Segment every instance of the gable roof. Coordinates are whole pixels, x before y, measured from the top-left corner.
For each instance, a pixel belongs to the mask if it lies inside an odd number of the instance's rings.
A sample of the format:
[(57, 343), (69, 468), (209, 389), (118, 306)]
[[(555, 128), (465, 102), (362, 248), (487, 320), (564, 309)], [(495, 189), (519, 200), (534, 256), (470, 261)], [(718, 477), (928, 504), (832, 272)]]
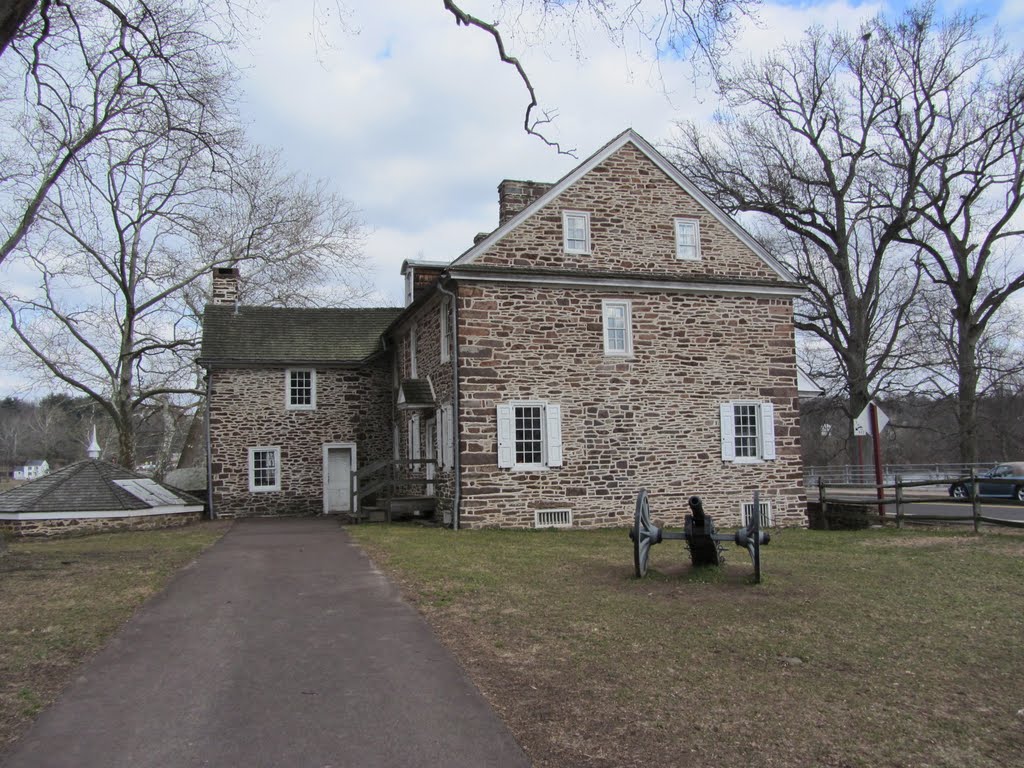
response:
[(207, 305), (204, 313), (202, 346), (198, 360), (200, 364), (229, 363), (325, 364), (361, 362), (381, 349), (381, 335), (402, 312), (402, 308), (313, 309), (218, 305)]
[(406, 379), (401, 382), (398, 397), (397, 408), (402, 409), (431, 408), (435, 407), (435, 396), (432, 385), (429, 379)]
[(0, 513), (31, 512), (75, 512), (137, 510), (165, 506), (194, 506), (202, 503), (186, 494), (126, 469), (100, 460), (89, 459), (77, 462), (55, 472), (0, 494)]
[(692, 197), (729, 231), (748, 247), (784, 281), (792, 283), (797, 282), (796, 277), (779, 261), (774, 257), (748, 232), (718, 206), (648, 142), (631, 128), (618, 135), (557, 182), (547, 191), (509, 220), (461, 255), (453, 262), (452, 266), (463, 266), (471, 263), (536, 212), (628, 143), (632, 144), (672, 180)]

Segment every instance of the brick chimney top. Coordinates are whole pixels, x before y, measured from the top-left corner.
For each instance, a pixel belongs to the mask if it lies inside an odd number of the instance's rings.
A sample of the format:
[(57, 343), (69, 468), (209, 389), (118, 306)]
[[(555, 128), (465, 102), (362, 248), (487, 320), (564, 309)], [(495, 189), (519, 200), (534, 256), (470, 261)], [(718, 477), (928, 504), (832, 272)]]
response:
[(499, 199), (499, 226), (504, 224), (531, 204), (551, 188), (554, 184), (538, 182), (506, 179), (498, 185)]
[(237, 268), (229, 267), (215, 267), (212, 272), (211, 303), (215, 305), (228, 305), (233, 306), (238, 302), (239, 292), (240, 273)]

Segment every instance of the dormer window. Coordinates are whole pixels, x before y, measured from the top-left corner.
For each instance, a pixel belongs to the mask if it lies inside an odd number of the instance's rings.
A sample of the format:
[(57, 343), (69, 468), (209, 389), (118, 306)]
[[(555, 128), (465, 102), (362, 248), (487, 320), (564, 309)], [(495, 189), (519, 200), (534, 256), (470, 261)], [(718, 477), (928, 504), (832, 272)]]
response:
[(568, 253), (589, 254), (591, 250), (590, 237), (590, 214), (585, 212), (564, 211), (563, 218), (564, 250)]
[(697, 219), (681, 218), (675, 218), (676, 244), (676, 255), (678, 259), (695, 261), (700, 259), (699, 223)]

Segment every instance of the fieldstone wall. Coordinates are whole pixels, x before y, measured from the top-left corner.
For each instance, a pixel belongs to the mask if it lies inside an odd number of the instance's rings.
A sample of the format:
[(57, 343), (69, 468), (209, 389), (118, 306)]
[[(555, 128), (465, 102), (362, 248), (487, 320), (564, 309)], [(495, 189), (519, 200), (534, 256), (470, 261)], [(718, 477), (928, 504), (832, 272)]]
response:
[[(631, 524), (638, 489), (649, 489), (654, 517), (681, 526), (689, 495), (699, 494), (719, 526), (739, 524), (741, 506), (759, 488), (762, 501), (770, 501), (776, 524), (806, 524), (800, 453), (792, 300), (647, 291), (595, 290), (499, 284), (460, 285), (460, 409), (463, 480), (462, 523), (467, 526), (531, 527), (536, 509), (571, 508), (578, 526), (617, 526)], [(538, 472), (521, 472), (497, 467), (496, 405), (518, 399), (560, 403), (562, 411), (563, 466)], [(745, 464), (721, 460), (719, 405), (739, 399), (773, 403), (777, 459)], [(602, 298), (631, 300), (634, 353), (630, 360), (603, 355)]]
[[(479, 265), (570, 270), (626, 272), (672, 276), (678, 279), (720, 277), (767, 280), (778, 280), (780, 276), (634, 146), (628, 143), (520, 225), (472, 263)], [(591, 253), (584, 255), (564, 253), (562, 212), (566, 210), (590, 212)], [(701, 259), (697, 262), (676, 259), (675, 216), (699, 219)]]
[(150, 530), (182, 526), (200, 520), (202, 516), (199, 512), (128, 517), (94, 518), (70, 518), (46, 520), (0, 520), (0, 536), (6, 535), (15, 538), (57, 538), (107, 532), (131, 530)]
[[(323, 444), (348, 441), (356, 444), (358, 467), (391, 456), (392, 442), (390, 427), (391, 396), (389, 361), (385, 359), (356, 368), (316, 368), (316, 410), (285, 410), (285, 368), (257, 369), (215, 369), (211, 370), (210, 420), (213, 511), (219, 517), (322, 514), (323, 507)], [(248, 448), (279, 445), (281, 452), (281, 491), (250, 493), (248, 485)]]
[[(453, 402), (452, 340), (450, 336), (448, 361), (441, 362), (441, 344), (440, 317), (444, 296), (438, 293), (416, 313), (402, 330), (403, 342), (400, 346), (399, 370), (402, 378), (411, 378), (411, 367), (409, 343), (411, 329), (415, 326), (417, 347), (417, 374), (420, 379), (429, 379), (435, 391), (437, 410), (416, 410), (420, 415), (420, 457), (426, 457), (426, 422), (433, 417), (440, 432), (441, 426), (441, 404)], [(454, 472), (450, 469), (442, 469), (440, 465), (441, 456), (435, 449), (438, 465), (435, 470), (434, 491), (437, 501), (437, 515), (439, 520), (445, 512), (451, 513), (454, 490)], [(408, 416), (412, 411), (396, 411), (395, 415), (400, 431), (400, 456), (404, 459), (408, 458)], [(403, 492), (418, 495), (424, 492), (425, 487), (421, 484), (402, 489)], [(446, 313), (446, 321), (451, 317)]]

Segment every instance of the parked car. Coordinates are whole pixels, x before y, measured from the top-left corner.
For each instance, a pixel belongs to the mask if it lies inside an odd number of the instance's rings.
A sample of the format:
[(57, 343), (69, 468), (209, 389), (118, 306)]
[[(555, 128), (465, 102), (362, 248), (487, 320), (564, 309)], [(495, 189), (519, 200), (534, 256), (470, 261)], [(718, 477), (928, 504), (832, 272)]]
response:
[[(978, 497), (1010, 498), (1024, 502), (1024, 462), (1008, 462), (999, 464), (984, 474), (979, 474), (976, 479)], [(962, 499), (970, 497), (970, 481), (956, 481), (949, 487), (949, 495), (954, 498)]]

